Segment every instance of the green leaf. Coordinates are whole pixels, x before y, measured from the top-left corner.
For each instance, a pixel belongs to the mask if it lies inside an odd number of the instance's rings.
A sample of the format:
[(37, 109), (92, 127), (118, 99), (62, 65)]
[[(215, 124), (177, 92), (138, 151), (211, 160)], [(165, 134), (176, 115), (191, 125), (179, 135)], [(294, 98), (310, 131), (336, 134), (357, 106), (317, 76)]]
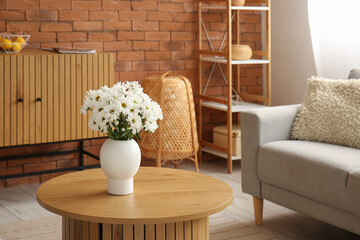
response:
[(140, 137), (139, 133), (135, 133), (137, 134), (135, 135), (138, 140), (141, 141), (141, 137)]

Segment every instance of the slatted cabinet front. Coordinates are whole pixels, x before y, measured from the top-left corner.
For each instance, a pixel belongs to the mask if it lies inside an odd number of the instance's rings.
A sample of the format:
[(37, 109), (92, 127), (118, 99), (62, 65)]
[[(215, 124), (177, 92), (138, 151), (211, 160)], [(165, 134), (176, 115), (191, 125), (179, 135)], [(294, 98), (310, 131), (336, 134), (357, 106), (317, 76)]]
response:
[(114, 57), (112, 53), (85, 54), (57, 54), (36, 50), (23, 51), (18, 54), (0, 54), (0, 147), (9, 146), (55, 142), (92, 138), (101, 136), (89, 129), (87, 124), (89, 116), (80, 115), (80, 108), (87, 90), (92, 89), (97, 89), (104, 85), (112, 86), (114, 82)]

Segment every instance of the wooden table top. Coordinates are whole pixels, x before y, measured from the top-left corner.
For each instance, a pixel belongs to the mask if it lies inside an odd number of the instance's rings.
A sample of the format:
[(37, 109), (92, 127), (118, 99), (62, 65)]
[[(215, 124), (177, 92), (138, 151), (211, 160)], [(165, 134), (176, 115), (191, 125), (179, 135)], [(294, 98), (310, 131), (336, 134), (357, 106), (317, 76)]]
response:
[(193, 172), (182, 170), (165, 168), (145, 167), (141, 167), (134, 178), (134, 191), (131, 195), (119, 196), (110, 195), (106, 191), (106, 177), (101, 169), (87, 170), (68, 174), (57, 177), (46, 182), (40, 186), (37, 192), (37, 199), (40, 205), (51, 212), (70, 218), (86, 221), (95, 222), (117, 224), (151, 224), (184, 221), (205, 217), (225, 209), (233, 201), (233, 191), (230, 186), (222, 181), (210, 176)]

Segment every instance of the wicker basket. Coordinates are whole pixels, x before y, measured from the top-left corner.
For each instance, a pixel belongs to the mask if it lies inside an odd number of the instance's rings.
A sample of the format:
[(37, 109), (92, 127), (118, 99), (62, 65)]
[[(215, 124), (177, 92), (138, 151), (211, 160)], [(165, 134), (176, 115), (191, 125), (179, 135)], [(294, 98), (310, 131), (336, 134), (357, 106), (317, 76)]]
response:
[(159, 128), (153, 133), (142, 133), (140, 142), (139, 143), (141, 150), (143, 156), (149, 158), (157, 160), (157, 164), (160, 168), (162, 160), (172, 160), (176, 164), (183, 159), (190, 159), (195, 162), (196, 171), (198, 171), (197, 152), (199, 148), (196, 125), (195, 110), (191, 85), (188, 79), (182, 76), (169, 76), (170, 71), (160, 76), (150, 76), (145, 79), (142, 84), (144, 90), (152, 99), (160, 104), (163, 112), (163, 120), (159, 122)]
[(232, 59), (235, 60), (247, 60), (251, 58), (252, 56), (252, 50), (249, 45), (232, 45)]
[[(30, 37), (30, 35), (15, 35), (3, 33), (0, 33), (0, 39), (4, 39), (8, 41), (7, 43), (0, 43), (0, 49), (6, 52), (7, 53), (16, 53), (21, 51), (26, 46), (28, 41)], [(19, 39), (17, 38), (21, 38), (21, 40)]]

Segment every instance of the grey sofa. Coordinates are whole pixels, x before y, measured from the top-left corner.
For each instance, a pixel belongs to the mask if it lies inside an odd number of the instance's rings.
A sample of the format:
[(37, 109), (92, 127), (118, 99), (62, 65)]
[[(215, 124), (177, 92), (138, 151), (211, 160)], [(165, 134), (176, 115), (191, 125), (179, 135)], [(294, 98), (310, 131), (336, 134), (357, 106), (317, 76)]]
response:
[(242, 142), (242, 188), (244, 192), (253, 195), (255, 214), (255, 223), (262, 224), (262, 213), (263, 199), (265, 199), (357, 234), (360, 234), (360, 150), (348, 147), (317, 142), (290, 140), (290, 133), (292, 125), (300, 105), (285, 106), (265, 108), (243, 112), (241, 116)]

